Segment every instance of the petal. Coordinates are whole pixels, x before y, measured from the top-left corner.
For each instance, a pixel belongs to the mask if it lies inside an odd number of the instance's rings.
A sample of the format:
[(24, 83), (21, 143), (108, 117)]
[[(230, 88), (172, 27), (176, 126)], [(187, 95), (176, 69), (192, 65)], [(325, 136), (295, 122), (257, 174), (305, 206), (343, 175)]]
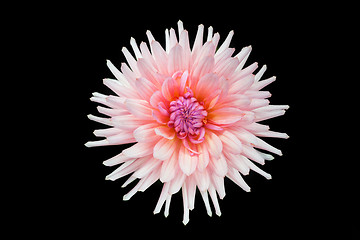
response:
[(167, 182), (171, 181), (175, 176), (176, 172), (178, 168), (177, 166), (178, 164), (178, 154), (174, 153), (171, 157), (171, 158), (164, 161), (161, 168), (160, 177), (160, 181), (164, 183)]
[(254, 76), (255, 75), (251, 74), (245, 77), (238, 79), (232, 84), (229, 90), (229, 94), (241, 93), (249, 89), (250, 87), (254, 82)]
[(161, 102), (167, 103), (168, 102), (163, 96), (161, 92), (162, 91), (157, 91), (153, 93), (150, 99), (150, 105), (155, 108), (158, 108), (158, 104)]
[(142, 58), (137, 61), (137, 65), (140, 72), (140, 75), (144, 77), (151, 82), (158, 88), (161, 86), (157, 77), (156, 70), (156, 69), (151, 66), (146, 60)]
[(168, 59), (167, 55), (165, 51), (161, 46), (159, 42), (155, 41), (152, 41), (154, 42), (151, 42), (151, 47), (153, 56), (157, 65), (157, 69), (163, 74), (168, 75), (168, 71), (167, 69), (168, 63)]
[(194, 175), (196, 182), (197, 185), (200, 191), (206, 191), (208, 188), (210, 184), (210, 177), (208, 172), (206, 169), (203, 171), (195, 171), (193, 175)]
[(219, 89), (219, 79), (217, 75), (213, 73), (209, 73), (205, 75), (197, 82), (196, 88), (195, 95), (199, 102), (200, 101), (201, 101), (209, 95)]
[(133, 135), (137, 142), (152, 142), (155, 131), (154, 131), (158, 124), (154, 123), (150, 123), (141, 126), (134, 130)]
[(229, 167), (229, 170), (227, 176), (230, 179), (244, 190), (244, 191), (249, 192), (250, 192), (250, 188), (243, 179), (240, 174), (237, 170), (231, 167)]
[(152, 142), (144, 142), (146, 143), (139, 142), (132, 146), (126, 149), (122, 152), (125, 156), (134, 158), (138, 158), (150, 155), (153, 153), (154, 142), (155, 141), (158, 139), (154, 138), (153, 140), (155, 140)]
[(242, 149), (242, 144), (240, 140), (232, 133), (229, 131), (223, 131), (220, 135), (219, 133), (219, 138), (220, 138), (223, 144), (224, 150), (228, 151), (234, 154), (238, 154), (241, 153)]
[(187, 150), (183, 144), (180, 148), (179, 153), (178, 160), (180, 169), (184, 172), (183, 173), (189, 176), (195, 171), (197, 164), (198, 160), (196, 155), (192, 156), (190, 156), (190, 152)]
[(197, 167), (199, 171), (204, 171), (204, 170), (207, 166), (209, 162), (209, 152), (208, 152), (206, 144), (199, 144), (198, 147), (198, 149), (200, 153), (198, 157), (198, 163)]
[(162, 89), (162, 94), (166, 100), (167, 99), (168, 101), (172, 101), (174, 98), (179, 96), (179, 86), (177, 82), (172, 78), (166, 78), (162, 85), (161, 91)]
[(174, 128), (171, 128), (167, 126), (161, 126), (156, 128), (155, 129), (155, 133), (160, 136), (161, 136), (170, 140), (174, 138), (175, 134)]
[(185, 70), (185, 55), (182, 47), (178, 44), (177, 44), (172, 48), (171, 48), (168, 59), (168, 72), (170, 73), (174, 73), (177, 71), (181, 71)]
[(143, 99), (149, 102), (151, 97), (156, 90), (157, 92), (157, 87), (151, 82), (148, 80), (144, 78), (138, 78), (135, 83), (137, 88), (138, 93), (142, 98)]
[(207, 131), (205, 137), (206, 146), (210, 156), (216, 158), (220, 158), (221, 153), (223, 149), (222, 143), (219, 137), (214, 133), (210, 131)]
[(211, 167), (213, 172), (219, 176), (220, 177), (224, 177), (226, 174), (228, 170), (227, 162), (223, 154), (221, 154), (219, 158), (216, 158), (212, 156), (211, 155), (209, 164)]
[(192, 77), (199, 79), (200, 79), (206, 74), (212, 72), (212, 71), (214, 67), (215, 61), (213, 56), (208, 56), (204, 58), (200, 60), (200, 61), (195, 67), (192, 71)]
[(161, 138), (156, 144), (153, 149), (153, 154), (154, 158), (164, 161), (170, 159), (171, 155), (172, 155), (176, 148), (175, 140), (169, 140), (165, 138)]
[(244, 117), (245, 113), (237, 108), (228, 107), (230, 108), (225, 108), (217, 109), (213, 111), (208, 114), (208, 120), (213, 123), (218, 124), (231, 124), (236, 122), (240, 120)]
[(135, 99), (126, 99), (125, 103), (126, 105), (127, 110), (135, 116), (142, 119), (151, 119), (152, 114), (151, 109), (147, 101), (143, 100)]

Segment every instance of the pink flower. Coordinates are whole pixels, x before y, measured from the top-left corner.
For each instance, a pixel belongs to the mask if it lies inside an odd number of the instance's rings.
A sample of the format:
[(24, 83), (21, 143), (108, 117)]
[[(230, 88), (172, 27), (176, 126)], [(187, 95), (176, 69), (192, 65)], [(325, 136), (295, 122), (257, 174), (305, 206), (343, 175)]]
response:
[(217, 215), (221, 215), (218, 198), (223, 199), (225, 195), (224, 178), (227, 177), (249, 193), (250, 188), (243, 179), (241, 175), (247, 175), (250, 169), (271, 180), (271, 175), (260, 169), (254, 162), (264, 165), (265, 160), (272, 160), (273, 156), (257, 149), (265, 150), (278, 155), (282, 155), (281, 151), (258, 137), (288, 138), (288, 134), (270, 131), (268, 126), (258, 123), (264, 120), (282, 115), (289, 105), (269, 105), (270, 92), (260, 90), (274, 81), (276, 77), (260, 80), (266, 69), (265, 65), (255, 74), (258, 64), (254, 63), (244, 68), (245, 63), (251, 51), (251, 46), (245, 47), (234, 56), (235, 48), (228, 48), (234, 32), (230, 31), (224, 42), (219, 46), (219, 33), (213, 34), (212, 26), (208, 28), (207, 40), (203, 43), (204, 25), (199, 25), (194, 44), (190, 47), (187, 31), (183, 29), (183, 23), (178, 21), (178, 37), (174, 29), (165, 29), (166, 45), (165, 49), (156, 41), (150, 31), (146, 31), (150, 48), (143, 42), (138, 46), (133, 38), (129, 41), (136, 58), (124, 47), (122, 51), (128, 63), (122, 63), (120, 71), (108, 60), (107, 64), (116, 79), (103, 79), (105, 83), (116, 95), (105, 95), (95, 92), (91, 100), (108, 107), (99, 106), (98, 111), (108, 117), (88, 115), (89, 119), (108, 125), (109, 128), (95, 130), (94, 135), (105, 139), (85, 143), (87, 147), (136, 143), (118, 155), (103, 162), (107, 166), (121, 165), (105, 178), (111, 181), (132, 174), (123, 186), (139, 179), (135, 187), (122, 198), (127, 201), (138, 191), (144, 191), (159, 179), (164, 184), (153, 214), (159, 213), (165, 202), (165, 217), (169, 214), (170, 201), (173, 194), (182, 191), (184, 212), (183, 223), (189, 222), (189, 210), (193, 210), (196, 191), (197, 187), (206, 206), (208, 216), (212, 215), (208, 194), (209, 194)]

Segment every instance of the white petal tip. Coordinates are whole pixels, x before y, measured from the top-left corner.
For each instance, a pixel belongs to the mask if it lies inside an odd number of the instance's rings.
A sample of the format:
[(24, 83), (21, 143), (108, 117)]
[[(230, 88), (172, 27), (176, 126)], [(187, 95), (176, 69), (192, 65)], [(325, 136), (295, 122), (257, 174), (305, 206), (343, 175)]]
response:
[(157, 210), (154, 210), (153, 213), (155, 215), (159, 213), (161, 211)]
[(188, 225), (187, 224), (189, 221), (189, 219), (185, 219), (182, 221), (184, 225)]
[(132, 197), (128, 196), (128, 194), (125, 194), (123, 197), (123, 201), (127, 201), (131, 199), (130, 198)]
[(270, 175), (265, 176), (266, 179), (271, 180), (272, 178), (273, 177), (269, 174)]
[(86, 142), (84, 145), (87, 147), (91, 147), (91, 146), (90, 142)]
[(220, 217), (222, 213), (220, 212), (222, 211), (216, 211), (216, 215)]
[(211, 211), (207, 211), (208, 216), (212, 217), (212, 212)]
[(251, 188), (249, 187), (243, 190), (247, 191), (245, 192), (251, 192)]

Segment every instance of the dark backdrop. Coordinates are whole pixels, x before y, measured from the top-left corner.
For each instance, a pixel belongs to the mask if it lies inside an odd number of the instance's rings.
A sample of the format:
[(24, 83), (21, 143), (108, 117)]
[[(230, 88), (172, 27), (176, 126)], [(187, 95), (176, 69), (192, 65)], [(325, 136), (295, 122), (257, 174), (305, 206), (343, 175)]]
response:
[[(48, 167), (57, 173), (52, 186), (43, 188), (45, 195), (41, 202), (45, 206), (44, 225), (54, 233), (66, 236), (94, 236), (98, 239), (142, 237), (155, 238), (189, 237), (194, 236), (207, 238), (215, 236), (258, 239), (264, 237), (279, 239), (292, 239), (296, 237), (313, 238), (336, 233), (337, 229), (330, 226), (336, 225), (334, 205), (326, 193), (328, 189), (338, 187), (330, 182), (331, 176), (324, 163), (330, 158), (323, 155), (329, 148), (322, 140), (327, 127), (322, 123), (328, 112), (323, 86), (326, 80), (323, 76), (327, 45), (322, 39), (331, 26), (326, 15), (318, 15), (320, 10), (308, 5), (296, 5), (268, 6), (257, 4), (250, 6), (240, 3), (209, 3), (202, 5), (174, 3), (159, 4), (155, 3), (120, 4), (99, 6), (96, 2), (79, 6), (53, 7), (46, 15), (55, 21), (46, 39), (56, 40), (46, 48), (55, 60), (47, 63), (56, 69), (51, 74), (57, 78), (52, 88), (58, 99), (54, 102), (62, 116), (54, 114), (54, 119), (60, 119), (56, 135), (56, 154)], [(247, 64), (257, 61), (260, 67), (265, 63), (268, 68), (263, 78), (277, 76), (277, 80), (266, 88), (272, 93), (271, 104), (289, 104), (290, 108), (285, 115), (267, 121), (273, 131), (287, 132), (289, 139), (266, 139), (269, 143), (282, 150), (283, 155), (261, 167), (271, 174), (274, 179), (268, 180), (253, 172), (244, 178), (251, 188), (251, 193), (246, 193), (229, 180), (225, 181), (226, 197), (219, 201), (223, 216), (208, 217), (199, 192), (196, 196), (195, 208), (190, 214), (190, 222), (185, 227), (182, 223), (183, 206), (181, 194), (177, 193), (172, 199), (169, 218), (165, 218), (162, 211), (157, 216), (152, 213), (158, 199), (162, 185), (158, 182), (143, 193), (139, 192), (129, 201), (123, 201), (121, 197), (129, 191), (133, 184), (124, 189), (120, 187), (126, 178), (113, 182), (105, 180), (105, 176), (116, 168), (102, 166), (103, 161), (121, 152), (125, 146), (115, 146), (86, 149), (84, 142), (96, 139), (92, 131), (103, 126), (87, 119), (86, 114), (96, 114), (96, 104), (89, 100), (92, 92), (111, 93), (102, 83), (102, 78), (113, 77), (106, 66), (106, 58), (118, 66), (125, 60), (121, 52), (123, 45), (130, 49), (130, 37), (134, 37), (138, 44), (142, 41), (147, 41), (146, 30), (151, 30), (155, 38), (163, 44), (165, 28), (176, 28), (179, 18), (183, 21), (185, 29), (189, 31), (190, 42), (194, 42), (197, 26), (202, 23), (206, 27), (213, 26), (214, 32), (219, 32), (222, 42), (230, 30), (236, 31), (231, 44), (238, 51), (251, 44), (253, 49)], [(339, 196), (334, 192), (333, 198)]]

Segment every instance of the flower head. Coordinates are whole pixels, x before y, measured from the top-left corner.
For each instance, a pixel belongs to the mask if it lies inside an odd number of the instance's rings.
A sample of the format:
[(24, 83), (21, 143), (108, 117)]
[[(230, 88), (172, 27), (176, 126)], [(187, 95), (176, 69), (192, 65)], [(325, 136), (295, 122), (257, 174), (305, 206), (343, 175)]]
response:
[(124, 200), (128, 200), (138, 191), (144, 191), (159, 179), (164, 184), (154, 212), (158, 214), (165, 202), (165, 217), (169, 214), (170, 201), (173, 194), (182, 191), (184, 212), (183, 224), (189, 222), (189, 210), (194, 209), (194, 201), (197, 187), (202, 197), (208, 214), (212, 215), (208, 194), (209, 194), (217, 215), (221, 214), (218, 199), (225, 197), (224, 178), (227, 177), (249, 193), (250, 189), (241, 176), (247, 175), (251, 169), (269, 179), (271, 175), (261, 170), (254, 162), (264, 164), (266, 160), (273, 159), (272, 155), (258, 150), (262, 149), (281, 156), (282, 152), (258, 137), (269, 137), (288, 138), (288, 134), (270, 131), (268, 126), (258, 122), (282, 115), (289, 105), (269, 105), (270, 92), (260, 90), (275, 80), (276, 77), (260, 80), (266, 69), (265, 65), (255, 74), (258, 64), (254, 63), (244, 68), (245, 63), (251, 51), (251, 46), (245, 47), (234, 56), (235, 48), (228, 48), (234, 32), (230, 31), (224, 42), (218, 47), (220, 37), (218, 33), (214, 34), (211, 26), (208, 30), (207, 39), (203, 44), (204, 26), (199, 25), (194, 44), (190, 47), (187, 31), (183, 27), (183, 23), (178, 21), (178, 37), (174, 29), (166, 30), (165, 35), (166, 44), (165, 49), (156, 41), (150, 31), (146, 31), (150, 48), (143, 42), (138, 46), (132, 37), (130, 41), (135, 57), (124, 46), (122, 50), (128, 64), (123, 63), (119, 71), (110, 61), (106, 63), (116, 79), (103, 79), (105, 83), (116, 95), (105, 95), (95, 92), (91, 100), (105, 106), (99, 106), (98, 111), (108, 117), (87, 116), (91, 119), (109, 126), (109, 128), (95, 130), (94, 134), (105, 139), (85, 143), (87, 147), (136, 143), (116, 156), (103, 162), (107, 166), (121, 165), (105, 178), (113, 181), (131, 173), (124, 186), (138, 179), (136, 186), (124, 196)]

